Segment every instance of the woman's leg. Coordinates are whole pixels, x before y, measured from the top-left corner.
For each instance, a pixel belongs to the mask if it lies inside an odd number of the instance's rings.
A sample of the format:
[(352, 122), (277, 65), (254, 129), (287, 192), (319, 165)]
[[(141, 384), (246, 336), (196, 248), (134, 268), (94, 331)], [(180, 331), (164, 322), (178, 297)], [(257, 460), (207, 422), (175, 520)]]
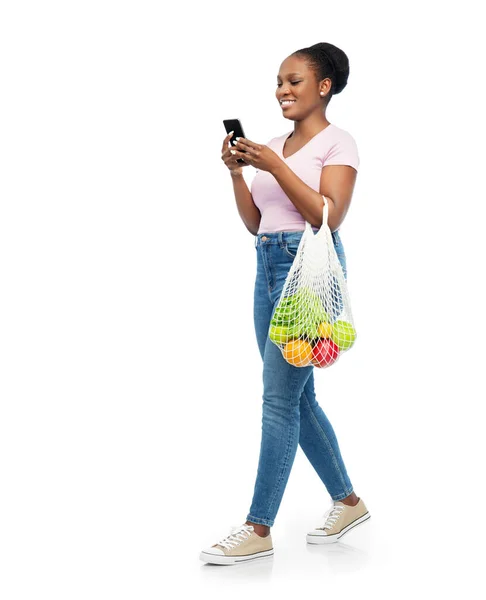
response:
[(324, 412), (317, 402), (314, 387), (314, 376), (312, 372), (306, 383), (300, 399), (300, 432), (299, 443), (304, 453), (314, 468), (333, 500), (342, 500), (353, 494), (353, 488), (345, 467), (335, 433), (331, 424)]
[[(270, 324), (271, 317), (273, 310), (273, 305), (268, 290), (268, 282), (267, 273), (269, 266), (263, 257), (261, 247), (256, 236), (255, 240), (256, 260), (257, 267), (256, 270), (256, 277), (254, 289), (254, 324), (256, 337), (259, 350), (263, 362), (266, 341)], [(268, 535), (270, 531), (270, 526), (264, 524), (252, 522), (247, 519), (246, 524), (253, 526), (257, 535), (264, 536)]]
[(286, 362), (280, 349), (267, 337), (272, 315), (277, 304), (289, 269), (292, 262), (285, 254), (282, 248), (282, 240), (275, 234), (263, 238), (257, 249), (257, 272), (254, 297), (254, 321), (259, 350), (263, 360), (263, 386), (262, 431), (259, 460), (253, 497), (246, 523), (269, 527), (273, 525), (289, 476), (299, 442), (300, 418), (300, 399), (306, 382), (314, 367), (295, 367)]
[(271, 340), (267, 339), (264, 352), (263, 381), (264, 385), (262, 419), (262, 432), (259, 462), (252, 503), (247, 518), (247, 522), (273, 526), (293, 464), (300, 438), (300, 399), (306, 382), (314, 367), (295, 367), (286, 362), (280, 350)]

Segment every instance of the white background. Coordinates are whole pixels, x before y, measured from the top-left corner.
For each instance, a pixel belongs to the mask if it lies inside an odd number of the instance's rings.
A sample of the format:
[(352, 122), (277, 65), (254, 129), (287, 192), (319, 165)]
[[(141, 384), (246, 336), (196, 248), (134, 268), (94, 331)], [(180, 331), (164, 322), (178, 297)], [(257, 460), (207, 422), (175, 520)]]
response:
[[(17, 2), (2, 2), (0, 13), (0, 145), (1, 157), (0, 272), (1, 296), (0, 533), (2, 598), (205, 598), (318, 593), (328, 597), (421, 598), (485, 589), (478, 569), (484, 550), (484, 263), (484, 38), (478, 2), (301, 2), (294, 4), (251, 2), (178, 3), (164, 7), (161, 2)], [(307, 547), (304, 536), (330, 505), (330, 497), (299, 447), (272, 534), (276, 555), (265, 563), (216, 568), (199, 562), (199, 550), (213, 544), (246, 519), (253, 492), (261, 435), (262, 367), (253, 330), (254, 241), (237, 214), (230, 175), (221, 160), (224, 118), (240, 118), (248, 138), (261, 144), (294, 128), (275, 101), (276, 78), (281, 62), (294, 50), (323, 41), (336, 44), (350, 57), (349, 85), (331, 100), (326, 118), (354, 135), (362, 159), (352, 204), (340, 231), (347, 257), (348, 282), (359, 341), (331, 370), (315, 371), (317, 398), (333, 424), (352, 483), (373, 518), (331, 547)], [(250, 185), (255, 169), (245, 166), (245, 177)]]

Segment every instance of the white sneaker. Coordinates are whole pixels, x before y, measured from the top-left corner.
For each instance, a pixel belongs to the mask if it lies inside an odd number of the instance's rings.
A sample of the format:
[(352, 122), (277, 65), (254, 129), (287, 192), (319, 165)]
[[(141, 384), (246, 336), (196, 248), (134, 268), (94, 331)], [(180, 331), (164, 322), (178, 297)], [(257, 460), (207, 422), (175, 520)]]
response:
[(255, 533), (253, 526), (245, 524), (237, 526), (233, 526), (230, 531), (230, 534), (211, 547), (204, 549), (200, 554), (200, 560), (208, 563), (225, 565), (249, 561), (264, 557), (274, 555), (271, 533), (267, 537), (262, 537)]

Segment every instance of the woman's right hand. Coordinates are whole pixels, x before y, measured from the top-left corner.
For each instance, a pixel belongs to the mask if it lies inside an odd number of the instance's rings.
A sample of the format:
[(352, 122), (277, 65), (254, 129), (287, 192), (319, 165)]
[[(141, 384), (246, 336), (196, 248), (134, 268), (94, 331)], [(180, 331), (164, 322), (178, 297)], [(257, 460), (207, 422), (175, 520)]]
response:
[(229, 145), (229, 141), (233, 134), (233, 131), (224, 138), (221, 157), (225, 164), (231, 172), (231, 175), (242, 175), (242, 167), (247, 165), (237, 162), (237, 157), (230, 152), (231, 144)]

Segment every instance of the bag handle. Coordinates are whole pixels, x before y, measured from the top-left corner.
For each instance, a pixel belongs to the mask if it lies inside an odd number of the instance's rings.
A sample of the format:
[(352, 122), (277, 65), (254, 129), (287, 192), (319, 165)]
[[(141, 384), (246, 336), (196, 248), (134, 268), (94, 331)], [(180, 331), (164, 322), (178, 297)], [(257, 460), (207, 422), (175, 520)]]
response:
[[(321, 231), (322, 227), (327, 226), (328, 222), (328, 215), (329, 211), (328, 206), (328, 201), (326, 197), (322, 195), (324, 202), (323, 213), (323, 217), (321, 229), (318, 231)], [(306, 221), (306, 229), (312, 231), (313, 233), (312, 227), (310, 223)]]

